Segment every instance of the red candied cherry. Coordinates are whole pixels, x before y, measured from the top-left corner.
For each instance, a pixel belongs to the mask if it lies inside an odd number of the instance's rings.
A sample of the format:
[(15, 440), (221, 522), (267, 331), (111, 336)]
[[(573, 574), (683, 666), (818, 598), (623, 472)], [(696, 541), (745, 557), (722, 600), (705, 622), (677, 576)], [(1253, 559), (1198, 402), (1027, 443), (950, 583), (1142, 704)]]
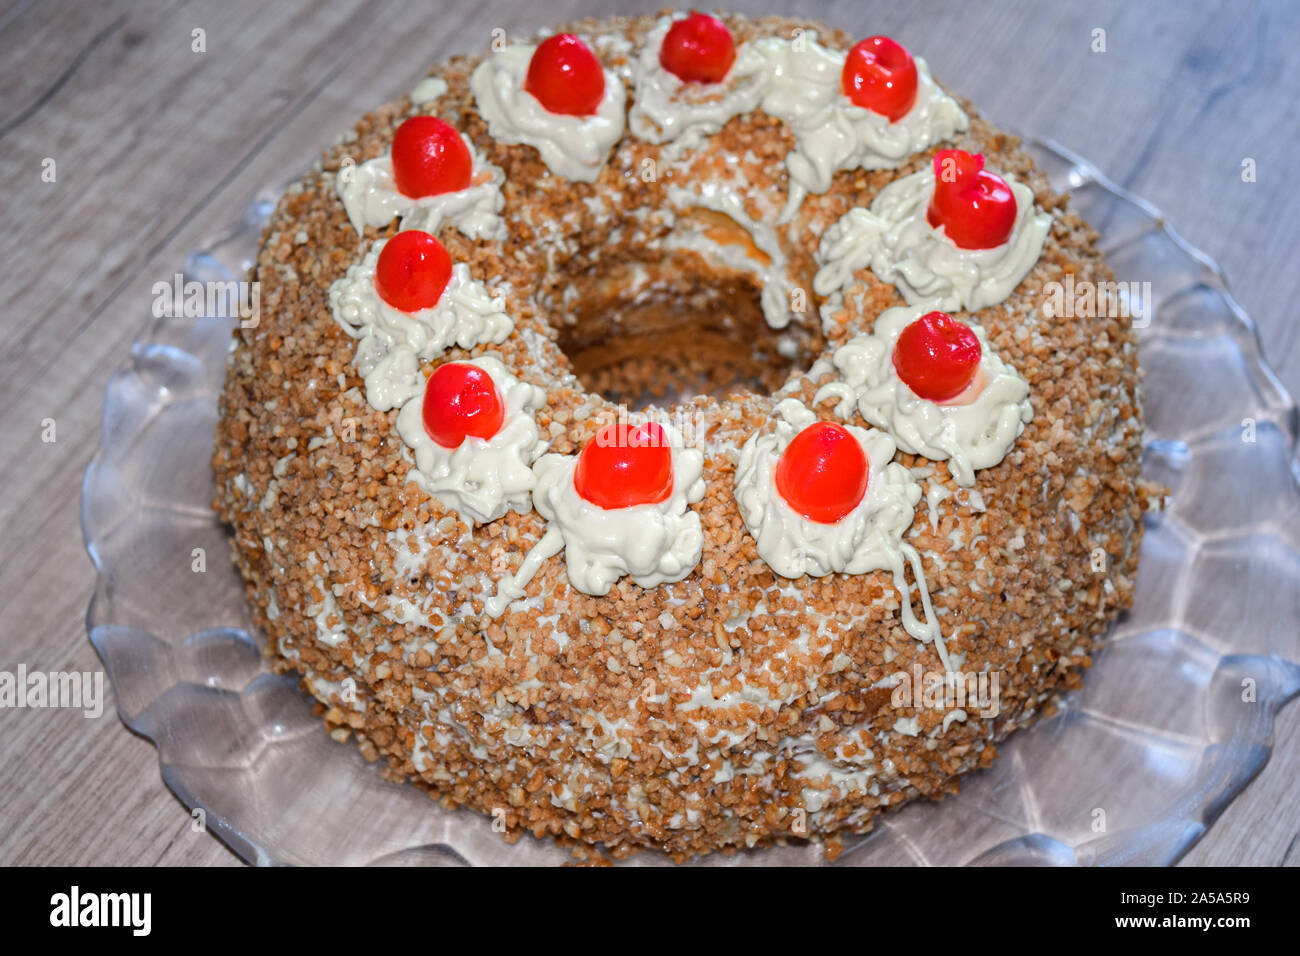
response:
[(672, 454), (668, 438), (660, 425), (652, 422), (633, 427), (623, 423), (605, 426), (580, 452), (574, 474), (574, 488), (583, 499), (605, 510), (610, 510), (662, 502), (670, 496), (673, 488)]
[(378, 257), (375, 279), (376, 291), (382, 300), (399, 311), (412, 313), (435, 306), (449, 282), (451, 274), (451, 262), (447, 250), (437, 239), (425, 232), (417, 230), (406, 230), (398, 233), (386, 242)]
[(536, 98), (544, 108), (553, 113), (588, 117), (596, 113), (605, 93), (605, 77), (601, 65), (589, 47), (573, 34), (558, 34), (547, 39), (538, 45), (530, 61), (524, 85), (525, 90)]
[(417, 116), (406, 119), (395, 132), (391, 151), (394, 180), (398, 190), (407, 197), (418, 198), (468, 189), (472, 178), (472, 161), (468, 147), (456, 129), (441, 119), (430, 116)]
[(950, 149), (937, 152), (934, 158), (935, 190), (927, 211), (927, 220), (933, 228), (943, 228), (945, 233), (958, 247), (966, 249), (990, 249), (1005, 243), (1013, 231), (1017, 215), (1017, 203), (1009, 184), (1001, 177), (984, 169), (983, 155)]
[(675, 21), (667, 32), (660, 50), (659, 61), (663, 68), (685, 82), (704, 83), (717, 83), (725, 79), (733, 64), (736, 56), (734, 40), (727, 26), (716, 17), (693, 11), (688, 17)]
[(887, 117), (892, 122), (896, 122), (910, 111), (916, 99), (918, 90), (918, 74), (913, 58), (903, 46), (887, 36), (872, 36), (861, 41), (847, 54), (842, 72), (841, 82), (843, 93), (856, 105)]
[(836, 524), (862, 502), (869, 483), (869, 463), (859, 441), (841, 425), (829, 422), (816, 422), (798, 433), (779, 458), (775, 471), (776, 488), (784, 500), (798, 513), (809, 520), (823, 524)]
[(918, 397), (934, 402), (943, 402), (956, 397), (969, 387), (976, 376), (982, 353), (980, 341), (972, 329), (943, 312), (932, 311), (918, 318), (903, 329), (896, 342), (893, 354), (893, 365), (899, 377)]
[(426, 385), (422, 407), (423, 422), (426, 432), (433, 441), (448, 449), (458, 448), (468, 435), (488, 440), (499, 431), (504, 419), (503, 402), (490, 375), (481, 368), (471, 364), (450, 362), (439, 366), (430, 377)]

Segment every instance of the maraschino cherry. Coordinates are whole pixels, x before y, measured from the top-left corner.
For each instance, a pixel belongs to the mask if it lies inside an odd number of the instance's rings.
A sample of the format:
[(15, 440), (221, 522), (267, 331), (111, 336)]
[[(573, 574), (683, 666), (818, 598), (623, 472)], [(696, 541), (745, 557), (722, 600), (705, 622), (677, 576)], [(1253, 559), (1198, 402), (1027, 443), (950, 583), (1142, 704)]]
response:
[(412, 313), (436, 306), (450, 279), (451, 263), (447, 249), (434, 237), (420, 230), (407, 230), (398, 233), (388, 240), (380, 252), (376, 266), (375, 287), (380, 298), (389, 305), (403, 312)]
[(702, 83), (717, 83), (725, 79), (735, 60), (736, 54), (734, 40), (727, 26), (716, 17), (693, 11), (689, 16), (675, 21), (666, 33), (659, 55), (659, 62), (663, 68), (685, 82)]
[(574, 487), (581, 498), (603, 509), (610, 510), (662, 502), (670, 496), (673, 488), (672, 454), (667, 435), (659, 424), (651, 422), (634, 427), (622, 423), (605, 426), (580, 452), (574, 474)]
[(589, 47), (573, 34), (559, 34), (548, 38), (538, 45), (530, 61), (524, 85), (525, 90), (536, 98), (546, 110), (553, 113), (580, 116), (590, 116), (596, 113), (605, 93), (605, 76), (599, 61)]
[(413, 199), (467, 189), (472, 180), (472, 162), (470, 152), (463, 139), (454, 127), (440, 119), (430, 116), (417, 116), (406, 119), (395, 132), (391, 151), (394, 182), (399, 192)]
[(907, 50), (891, 38), (883, 36), (872, 36), (861, 41), (847, 54), (842, 72), (841, 82), (843, 93), (856, 105), (885, 116), (892, 122), (896, 122), (910, 111), (916, 100), (918, 89), (918, 73), (913, 59)]
[(829, 422), (817, 422), (800, 431), (789, 444), (778, 460), (775, 471), (775, 484), (780, 495), (796, 512), (809, 520), (823, 524), (836, 524), (862, 502), (869, 483), (869, 463), (859, 442), (841, 425)]
[(939, 403), (955, 398), (968, 388), (975, 378), (982, 355), (980, 340), (970, 327), (954, 320), (946, 313), (933, 311), (923, 315), (904, 328), (897, 339), (893, 354), (893, 365), (900, 379), (920, 398)]
[(1017, 215), (1017, 203), (1009, 184), (1002, 178), (984, 169), (984, 156), (958, 150), (941, 150), (934, 156), (935, 190), (927, 211), (927, 220), (934, 229), (943, 228), (945, 235), (962, 249), (990, 249), (1005, 243), (1013, 231)]
[(426, 432), (433, 441), (445, 448), (457, 449), (468, 435), (488, 440), (499, 431), (504, 419), (503, 402), (490, 375), (481, 368), (471, 364), (450, 362), (439, 366), (430, 377), (426, 385), (422, 407), (423, 422)]

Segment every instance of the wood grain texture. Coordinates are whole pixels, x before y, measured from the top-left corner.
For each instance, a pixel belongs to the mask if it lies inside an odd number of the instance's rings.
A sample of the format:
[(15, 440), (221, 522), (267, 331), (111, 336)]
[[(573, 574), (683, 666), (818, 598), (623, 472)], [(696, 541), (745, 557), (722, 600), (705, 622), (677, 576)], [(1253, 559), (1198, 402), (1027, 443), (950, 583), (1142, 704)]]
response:
[[(0, 4), (0, 247), (3, 335), (0, 346), (0, 595), (0, 669), (95, 670), (100, 666), (85, 634), (84, 613), (94, 580), (77, 525), (80, 480), (97, 442), (104, 383), (148, 318), (152, 284), (177, 272), (187, 252), (234, 220), (260, 188), (287, 181), (366, 109), (403, 92), (435, 61), (485, 47), (495, 26), (519, 35), (578, 15), (653, 11), (659, 4), (556, 0), (524, 6), (495, 0), (389, 0), (361, 5), (294, 0), (209, 3), (45, 0)], [(1300, 194), (1292, 188), (1289, 157), (1298, 122), (1300, 6), (1286, 3), (889, 3), (878, 0), (733, 3), (741, 12), (808, 14), (859, 35), (890, 33), (926, 56), (939, 76), (1003, 125), (1056, 139), (1090, 158), (1115, 179), (1163, 208), (1179, 231), (1222, 263), (1241, 302), (1259, 323), (1266, 351), (1287, 387), (1300, 393), (1300, 337), (1291, 304), (1300, 296)], [(110, 711), (95, 721), (61, 710), (2, 710), (0, 722), (0, 863), (235, 864), (236, 858), (209, 835), (191, 832), (189, 814), (161, 783), (153, 746), (127, 732)], [(1300, 864), (1300, 706), (1280, 715), (1271, 762), (1183, 862)], [(1239, 170), (1247, 156), (1257, 161), (1257, 183), (1242, 183)], [(1090, 52), (1092, 29), (1107, 30), (1107, 53)], [(57, 442), (41, 442), (41, 421), (57, 422)], [(43, 159), (56, 160), (57, 182), (41, 182)], [(206, 30), (206, 53), (190, 49), (195, 28)]]

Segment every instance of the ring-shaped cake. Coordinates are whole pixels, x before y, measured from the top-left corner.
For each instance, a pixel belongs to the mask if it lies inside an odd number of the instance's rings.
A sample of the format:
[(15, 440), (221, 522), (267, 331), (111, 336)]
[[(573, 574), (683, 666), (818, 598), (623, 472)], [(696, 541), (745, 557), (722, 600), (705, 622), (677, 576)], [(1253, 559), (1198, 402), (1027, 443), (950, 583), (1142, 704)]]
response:
[[(252, 276), (260, 285), (260, 319), (235, 333), (217, 429), (215, 506), (233, 529), (234, 554), (276, 668), (300, 673), (332, 732), (446, 803), (492, 814), (509, 836), (530, 832), (615, 855), (652, 847), (677, 857), (798, 837), (838, 842), (909, 798), (952, 793), (962, 773), (990, 764), (1000, 741), (1078, 683), (1096, 642), (1132, 596), (1143, 513), (1156, 493), (1140, 480), (1141, 406), (1136, 342), (1091, 229), (1067, 208), (1016, 144), (932, 80), (928, 65), (885, 37), (860, 41), (803, 21), (674, 15), (576, 23), (545, 37), (443, 64), (407, 96), (370, 114), (279, 202)], [(1041, 307), (1065, 276), (1099, 298), (1067, 319)]]

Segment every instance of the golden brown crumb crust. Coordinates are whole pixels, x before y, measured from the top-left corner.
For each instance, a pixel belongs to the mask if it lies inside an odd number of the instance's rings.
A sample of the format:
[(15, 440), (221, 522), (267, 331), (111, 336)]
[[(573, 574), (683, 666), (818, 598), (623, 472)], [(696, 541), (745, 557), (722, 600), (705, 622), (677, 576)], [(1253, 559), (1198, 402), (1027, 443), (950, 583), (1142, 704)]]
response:
[[(1135, 339), (1126, 321), (1105, 316), (1049, 321), (1038, 312), (1044, 284), (1068, 273), (1097, 283), (1111, 278), (1091, 231), (1048, 187), (1016, 140), (992, 128), (963, 100), (973, 124), (955, 143), (1029, 184), (1054, 221), (1041, 261), (1006, 303), (976, 313), (997, 351), (1029, 381), (1035, 416), (1003, 463), (978, 475), (984, 506), (952, 483), (945, 466), (902, 455), (925, 489), (945, 487), (932, 517), (923, 500), (911, 530), (949, 646), (968, 672), (1000, 673), (1000, 714), (946, 722), (944, 709), (895, 707), (878, 681), (901, 669), (941, 670), (933, 649), (912, 639), (900, 626), (898, 593), (887, 573), (783, 581), (760, 559), (732, 498), (736, 449), (771, 417), (772, 398), (750, 393), (692, 404), (710, 424), (701, 517), (706, 538), (702, 563), (685, 581), (645, 591), (624, 578), (603, 598), (570, 589), (559, 557), (550, 560), (527, 590), (533, 600), (493, 621), (481, 615), (483, 588), (511, 572), (544, 529), (538, 514), (512, 514), (473, 531), (404, 478), (410, 464), (390, 414), (371, 409), (352, 361), (354, 343), (332, 320), (326, 290), (359, 256), (365, 242), (351, 228), (333, 186), (341, 162), (380, 156), (403, 117), (428, 111), (455, 123), (505, 175), (506, 241), (471, 241), (450, 227), (439, 234), (453, 256), (506, 301), (517, 330), (503, 345), (448, 354), (449, 359), (494, 350), (523, 378), (548, 389), (538, 423), (554, 452), (574, 453), (611, 416), (610, 406), (578, 387), (551, 326), (566, 286), (606, 274), (621, 259), (655, 260), (656, 225), (625, 222), (628, 210), (663, 207), (666, 185), (712, 176), (725, 156), (742, 157), (755, 214), (784, 202), (789, 133), (760, 112), (735, 118), (698, 153), (674, 164), (655, 147), (625, 136), (591, 186), (550, 176), (533, 148), (495, 144), (473, 104), (466, 80), (479, 58), (457, 57), (438, 70), (449, 91), (417, 109), (405, 97), (370, 114), (279, 202), (251, 277), (261, 282), (261, 324), (238, 332), (221, 401), (214, 461), (218, 511), (234, 530), (234, 556), (276, 669), (301, 671), (337, 738), (355, 732), (367, 757), (386, 757), (391, 775), (417, 780), (447, 805), (504, 811), (507, 829), (602, 846), (614, 856), (649, 846), (680, 856), (798, 836), (865, 831), (884, 808), (954, 792), (959, 775), (990, 763), (1000, 740), (1039, 713), (1057, 691), (1077, 687), (1096, 641), (1131, 598), (1147, 490), (1140, 480), (1141, 418)], [(787, 253), (809, 292), (819, 234), (848, 208), (867, 204), (883, 185), (930, 162), (928, 151), (893, 172), (839, 172), (830, 191), (806, 200)], [(863, 271), (827, 343), (835, 345), (901, 297)], [(851, 38), (806, 21), (727, 18), (738, 40), (812, 27), (828, 45), (847, 49)], [(716, 697), (762, 687), (780, 706), (750, 702), (716, 709), (688, 703), (703, 685)], [(637, 45), (655, 18), (572, 24), (586, 36), (621, 32)], [(835, 784), (825, 769), (862, 761), (870, 749), (868, 782)], [(380, 612), (403, 601), (423, 609), (431, 626), (395, 623)], [(423, 555), (417, 568), (394, 569), (394, 540)], [(647, 157), (660, 163), (654, 181), (636, 174)], [(337, 645), (321, 639), (318, 624), (344, 633)], [(809, 403), (817, 381), (795, 386)], [(356, 703), (340, 691), (355, 680)]]

